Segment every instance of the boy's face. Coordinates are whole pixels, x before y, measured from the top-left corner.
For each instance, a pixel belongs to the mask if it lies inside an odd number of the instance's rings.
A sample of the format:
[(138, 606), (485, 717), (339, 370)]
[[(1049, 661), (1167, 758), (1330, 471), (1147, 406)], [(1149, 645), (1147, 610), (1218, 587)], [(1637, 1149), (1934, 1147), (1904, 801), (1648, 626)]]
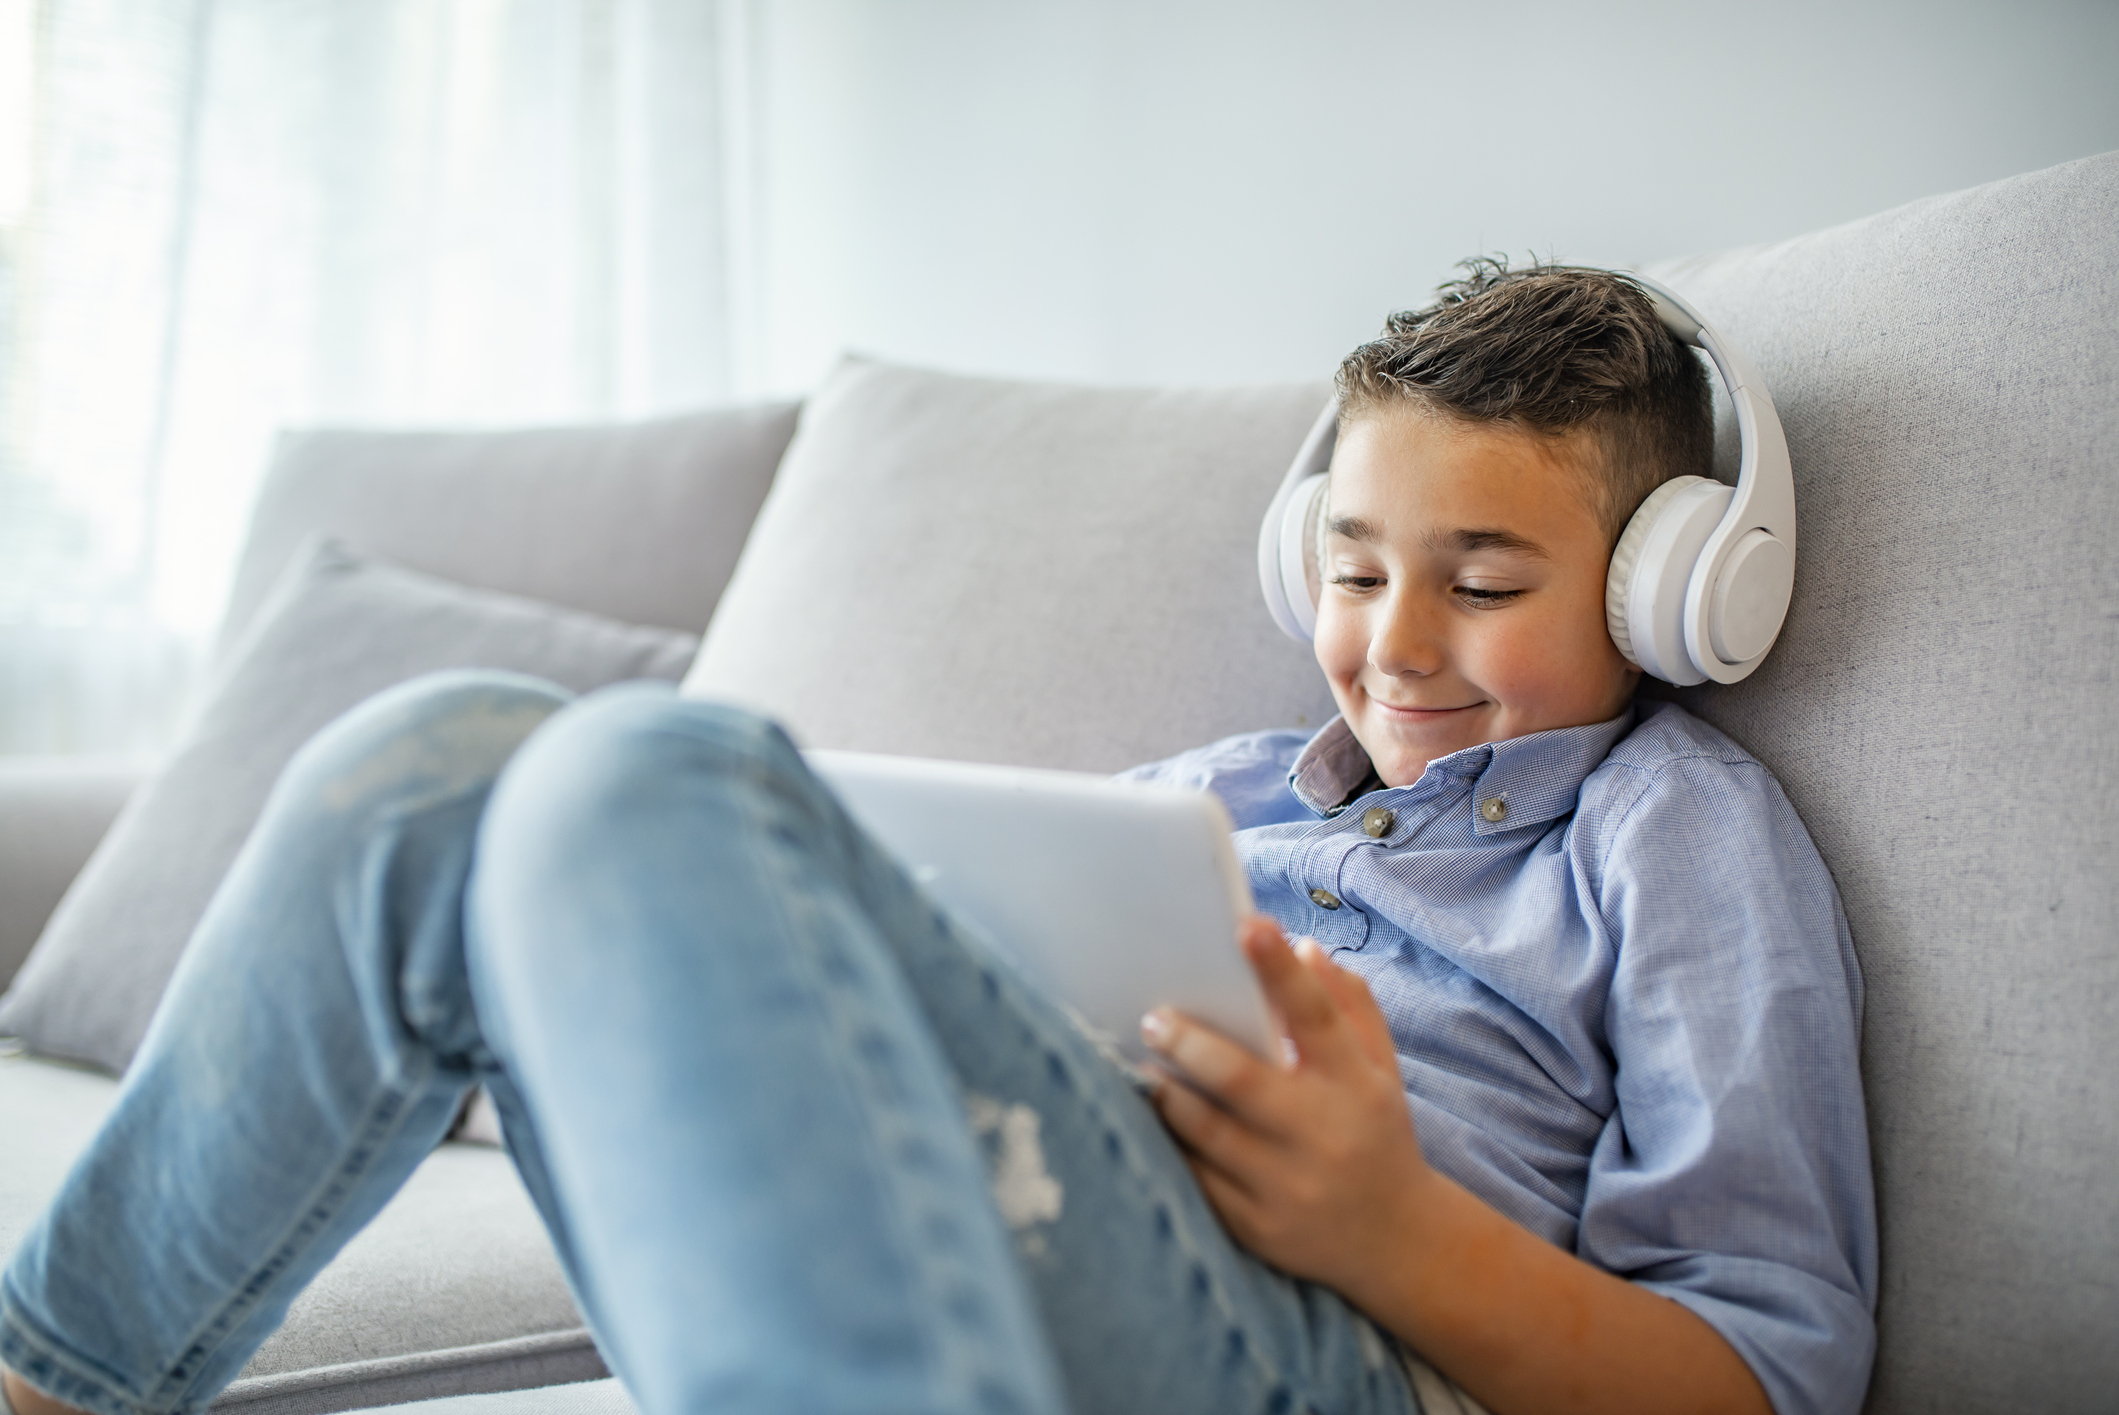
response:
[(1605, 530), (1589, 506), (1580, 458), (1596, 455), (1587, 435), (1559, 441), (1397, 407), (1362, 416), (1342, 431), (1332, 463), (1326, 541), (1315, 650), (1341, 711), (1387, 786), (1410, 785), (1430, 761), (1471, 746), (1544, 730), (1608, 720), (1628, 702), (1640, 673), (1621, 658), (1606, 629), (1604, 599), (1610, 548)]

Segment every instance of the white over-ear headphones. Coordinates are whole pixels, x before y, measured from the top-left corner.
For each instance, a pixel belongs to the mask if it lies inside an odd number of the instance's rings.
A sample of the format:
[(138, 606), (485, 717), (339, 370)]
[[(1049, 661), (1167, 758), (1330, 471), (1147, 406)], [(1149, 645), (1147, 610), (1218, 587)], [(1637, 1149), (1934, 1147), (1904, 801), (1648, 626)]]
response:
[[(1785, 437), (1766, 387), (1750, 364), (1676, 293), (1630, 272), (1675, 337), (1708, 353), (1734, 405), (1742, 450), (1736, 487), (1701, 476), (1681, 476), (1659, 485), (1632, 516), (1611, 558), (1606, 591), (1607, 627), (1621, 654), (1650, 675), (1678, 685), (1738, 682), (1755, 670), (1777, 638), (1792, 596), (1795, 543), (1794, 484)], [(1337, 437), (1337, 404), (1327, 407), (1302, 444), (1265, 517), (1259, 539), (1259, 573), (1268, 608), (1281, 630), (1302, 641), (1314, 638), (1323, 559), (1326, 476)]]

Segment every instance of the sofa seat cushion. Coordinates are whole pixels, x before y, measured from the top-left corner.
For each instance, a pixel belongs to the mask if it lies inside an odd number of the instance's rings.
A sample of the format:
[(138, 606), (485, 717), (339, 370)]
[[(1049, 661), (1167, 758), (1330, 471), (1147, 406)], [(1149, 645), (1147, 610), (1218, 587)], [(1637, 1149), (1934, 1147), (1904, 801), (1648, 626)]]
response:
[(395, 1408), (391, 1415), (637, 1415), (637, 1407), (617, 1378), (606, 1378), (541, 1389), (437, 1398)]
[[(606, 1370), (575, 1308), (540, 1219), (505, 1154), (489, 1147), (448, 1144), (437, 1150), (379, 1216), (329, 1264), (214, 1407), (256, 1415), (306, 1415), (469, 1392), (502, 1390), (601, 1377)], [(15, 1054), (0, 1058), (0, 1132), (8, 1144), (0, 1172), (0, 1255), (9, 1254), (42, 1210), (114, 1101), (118, 1083), (82, 1069)]]

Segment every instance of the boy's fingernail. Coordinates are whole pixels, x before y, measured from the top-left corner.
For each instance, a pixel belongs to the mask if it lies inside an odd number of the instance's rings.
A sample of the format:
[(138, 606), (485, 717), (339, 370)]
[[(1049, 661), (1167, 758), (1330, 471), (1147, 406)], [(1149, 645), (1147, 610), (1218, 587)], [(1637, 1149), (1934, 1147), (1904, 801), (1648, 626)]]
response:
[(1170, 1021), (1160, 1009), (1144, 1014), (1139, 1025), (1143, 1036), (1151, 1046), (1160, 1047), (1167, 1043), (1172, 1033)]

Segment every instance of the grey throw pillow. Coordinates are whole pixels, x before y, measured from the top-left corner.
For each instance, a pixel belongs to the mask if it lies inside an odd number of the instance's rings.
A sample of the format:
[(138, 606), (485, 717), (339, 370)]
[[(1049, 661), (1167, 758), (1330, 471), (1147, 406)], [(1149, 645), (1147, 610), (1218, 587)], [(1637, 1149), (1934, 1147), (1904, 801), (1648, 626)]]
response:
[(683, 691), (746, 701), (785, 721), (807, 745), (1111, 771), (1242, 730), (1321, 725), (1334, 708), (1308, 647), (1286, 640), (1269, 620), (1256, 579), (1259, 522), (1294, 454), (1330, 393), (1323, 383), (1208, 389), (1114, 389), (970, 378), (849, 359), (804, 405), (798, 428)]
[(231, 652), (300, 546), (313, 534), (339, 535), (371, 555), (459, 583), (577, 607), (621, 620), (699, 632), (706, 624), (796, 424), (795, 404), (770, 401), (641, 422), (459, 432), (313, 428), (282, 433), (258, 496), (216, 645), (217, 658)]
[(40, 1053), (122, 1070), (130, 1061), (191, 931), (247, 835), (282, 767), (303, 742), (332, 719), (375, 692), (426, 672), (455, 667), (490, 667), (532, 674), (579, 691), (630, 678), (680, 679), (698, 644), (690, 633), (631, 625), (518, 597), (469, 588), (356, 555), (335, 541), (316, 540), (303, 549), (271, 592), (167, 766), (135, 795), (72, 886), (0, 1005), (0, 1034), (15, 1036)]

